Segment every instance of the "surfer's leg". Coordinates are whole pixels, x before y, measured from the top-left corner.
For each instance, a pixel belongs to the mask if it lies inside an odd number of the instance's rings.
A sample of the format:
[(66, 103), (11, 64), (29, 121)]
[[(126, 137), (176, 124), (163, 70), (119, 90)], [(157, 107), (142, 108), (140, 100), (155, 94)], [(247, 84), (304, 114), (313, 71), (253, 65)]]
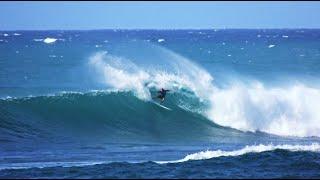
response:
[(162, 104), (164, 101), (164, 97), (162, 97), (161, 100), (160, 104)]

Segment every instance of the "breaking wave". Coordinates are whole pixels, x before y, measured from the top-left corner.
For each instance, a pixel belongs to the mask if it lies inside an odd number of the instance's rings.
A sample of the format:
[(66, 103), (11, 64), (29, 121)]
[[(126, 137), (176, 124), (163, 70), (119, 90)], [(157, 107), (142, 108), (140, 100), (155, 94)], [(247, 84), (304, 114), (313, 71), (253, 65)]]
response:
[(99, 52), (95, 54), (90, 58), (89, 63), (90, 68), (95, 72), (100, 82), (110, 87), (115, 89), (134, 92), (135, 95), (142, 100), (147, 101), (151, 100), (150, 88), (158, 89), (163, 88), (169, 89), (175, 92), (179, 92), (197, 99), (202, 107), (194, 106), (186, 100), (181, 99), (180, 104), (189, 110), (201, 114), (215, 123), (220, 125), (237, 129), (243, 131), (249, 131), (253, 132), (258, 131), (284, 136), (296, 136), (300, 137), (317, 136), (320, 134), (320, 114), (317, 107), (320, 101), (320, 89), (314, 88), (301, 83), (292, 84), (288, 86), (278, 87), (280, 86), (265, 87), (263, 83), (255, 80), (248, 83), (243, 83), (240, 78), (232, 81), (228, 87), (221, 88), (215, 85), (213, 76), (204, 69), (190, 60), (164, 48), (153, 46), (150, 52), (155, 54), (161, 62), (161, 66), (156, 64), (146, 64), (144, 60), (140, 62), (136, 59), (133, 61), (127, 58), (112, 55), (107, 52)]

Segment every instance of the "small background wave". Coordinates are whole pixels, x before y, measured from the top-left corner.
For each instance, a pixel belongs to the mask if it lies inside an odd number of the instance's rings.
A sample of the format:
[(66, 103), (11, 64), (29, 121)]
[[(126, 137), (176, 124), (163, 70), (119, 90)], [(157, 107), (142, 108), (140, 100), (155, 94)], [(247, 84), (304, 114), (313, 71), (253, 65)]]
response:
[(213, 159), (197, 161), (190, 161), (182, 163), (176, 163), (160, 164), (152, 162), (135, 163), (115, 162), (108, 164), (87, 165), (82, 167), (72, 166), (74, 167), (63, 167), (59, 166), (55, 167), (20, 169), (2, 170), (0, 175), (1, 179), (7, 177), (20, 178), (84, 178), (88, 177), (95, 178), (254, 178), (258, 177), (265, 178), (320, 178), (319, 169), (320, 171), (319, 153), (305, 151), (293, 152), (281, 149), (276, 149), (276, 150), (257, 153), (250, 153), (239, 156), (229, 157), (222, 156)]

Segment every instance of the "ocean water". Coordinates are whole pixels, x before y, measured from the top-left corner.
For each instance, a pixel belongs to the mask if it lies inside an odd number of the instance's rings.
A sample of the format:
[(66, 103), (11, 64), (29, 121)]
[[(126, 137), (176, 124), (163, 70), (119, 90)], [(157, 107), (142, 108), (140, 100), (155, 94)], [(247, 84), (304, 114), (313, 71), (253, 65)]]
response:
[[(320, 30), (304, 29), (263, 29), (257, 30), (226, 29), (208, 30), (103, 30), (81, 31), (0, 31), (0, 178), (320, 178)], [(164, 109), (151, 102), (152, 98), (160, 88), (170, 89), (163, 104), (173, 110)]]

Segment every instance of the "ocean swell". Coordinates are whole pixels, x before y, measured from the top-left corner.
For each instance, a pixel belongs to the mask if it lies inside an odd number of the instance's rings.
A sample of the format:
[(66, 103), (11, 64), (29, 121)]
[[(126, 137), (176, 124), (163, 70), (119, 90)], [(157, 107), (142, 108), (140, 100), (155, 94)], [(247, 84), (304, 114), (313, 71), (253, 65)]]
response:
[(277, 86), (266, 87), (263, 83), (256, 80), (251, 80), (250, 83), (244, 83), (241, 77), (235, 77), (229, 86), (222, 88), (215, 85), (213, 76), (203, 68), (184, 57), (162, 47), (154, 47), (152, 50), (163, 56), (162, 67), (159, 68), (158, 64), (146, 66), (135, 62), (129, 59), (112, 55), (106, 52), (99, 52), (93, 55), (89, 61), (90, 68), (94, 70), (96, 78), (109, 87), (134, 92), (137, 97), (145, 101), (151, 101), (150, 87), (157, 89), (164, 88), (169, 89), (175, 92), (181, 92), (183, 90), (197, 99), (202, 104), (201, 108), (195, 106), (188, 108), (190, 105), (189, 101), (180, 100), (181, 107), (185, 107), (187, 110), (199, 113), (215, 123), (220, 125), (237, 129), (243, 131), (249, 131), (253, 132), (258, 131), (284, 136), (296, 136), (300, 137), (319, 136), (320, 132), (320, 114), (317, 108), (320, 101), (320, 90), (316, 88), (308, 86), (302, 83), (298, 83), (284, 86)]

